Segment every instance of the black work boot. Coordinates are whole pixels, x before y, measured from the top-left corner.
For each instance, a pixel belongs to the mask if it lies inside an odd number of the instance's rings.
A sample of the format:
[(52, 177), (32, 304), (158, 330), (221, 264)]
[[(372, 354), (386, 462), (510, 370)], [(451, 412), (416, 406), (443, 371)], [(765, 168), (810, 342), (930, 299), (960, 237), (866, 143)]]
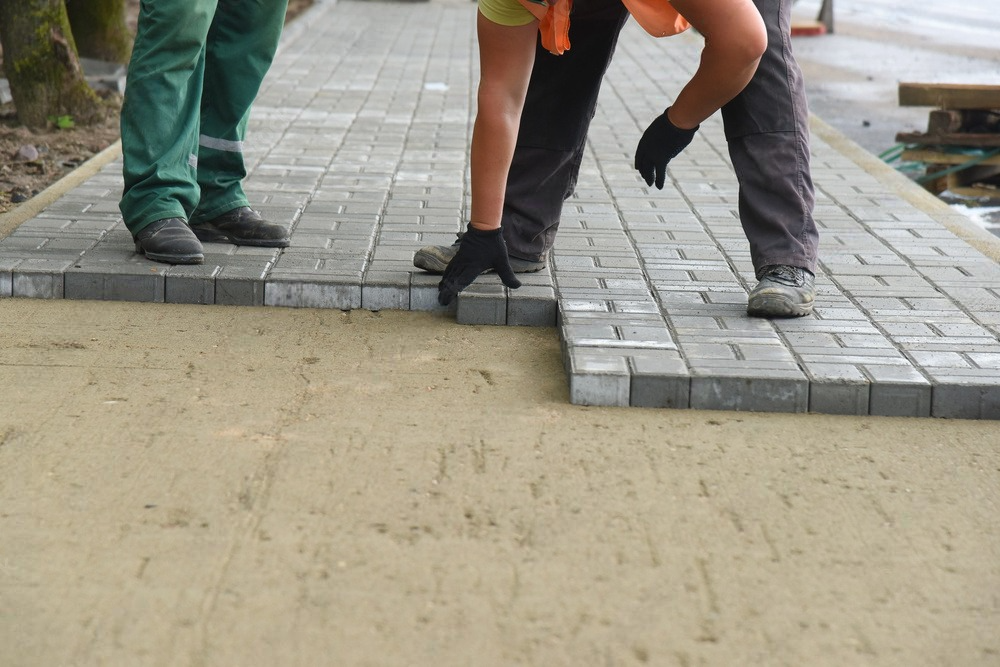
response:
[(290, 243), (289, 233), (283, 226), (264, 220), (259, 213), (248, 207), (239, 207), (221, 215), (212, 220), (192, 225), (195, 234), (201, 241), (231, 243), (237, 245), (265, 247), (287, 247)]
[(136, 252), (151, 260), (171, 264), (199, 264), (204, 261), (203, 246), (184, 219), (175, 217), (159, 220), (150, 224), (134, 235)]

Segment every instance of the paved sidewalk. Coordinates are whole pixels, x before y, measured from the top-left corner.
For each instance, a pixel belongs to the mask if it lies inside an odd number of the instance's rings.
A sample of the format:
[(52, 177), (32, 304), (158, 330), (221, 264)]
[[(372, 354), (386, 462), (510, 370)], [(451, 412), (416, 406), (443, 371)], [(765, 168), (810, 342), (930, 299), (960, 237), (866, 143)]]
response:
[[(559, 326), (573, 403), (715, 409), (1000, 419), (1000, 265), (989, 242), (955, 227), (945, 207), (866, 158), (818, 120), (813, 146), (822, 243), (816, 314), (809, 318), (772, 321), (748, 318), (744, 309), (753, 274), (737, 213), (737, 190), (718, 116), (708, 120), (690, 148), (673, 163), (672, 180), (663, 192), (648, 189), (631, 167), (631, 153), (643, 126), (664, 107), (698, 61), (699, 43), (695, 35), (653, 41), (630, 24), (623, 36), (591, 131), (591, 148), (576, 195), (567, 205), (550, 270), (523, 278), (524, 288), (508, 292), (494, 276), (485, 276), (459, 298), (455, 315), (461, 323)], [(468, 204), (468, 153), (476, 76), (473, 3), (452, 0), (412, 3), (321, 2), (289, 28), (251, 120), (248, 195), (266, 217), (292, 227), (292, 246), (282, 252), (207, 243), (205, 265), (171, 267), (138, 258), (118, 213), (122, 167), (117, 159), (0, 241), (0, 296), (355, 309), (435, 310), (437, 277), (413, 271), (411, 254), (420, 245), (452, 242)]]

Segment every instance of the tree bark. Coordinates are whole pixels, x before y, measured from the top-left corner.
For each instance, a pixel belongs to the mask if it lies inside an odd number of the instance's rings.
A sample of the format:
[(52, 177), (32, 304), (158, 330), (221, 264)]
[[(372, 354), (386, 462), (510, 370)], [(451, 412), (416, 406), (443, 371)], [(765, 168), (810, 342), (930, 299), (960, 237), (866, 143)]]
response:
[(87, 83), (80, 65), (63, 0), (0, 0), (0, 41), (4, 54), (4, 68), (19, 121), (30, 129), (43, 129), (52, 117), (71, 116), (75, 123), (86, 124), (93, 122), (102, 116), (105, 107)]
[(125, 21), (125, 0), (65, 0), (68, 18), (76, 43), (79, 55), (108, 62), (127, 63), (131, 52), (132, 38)]

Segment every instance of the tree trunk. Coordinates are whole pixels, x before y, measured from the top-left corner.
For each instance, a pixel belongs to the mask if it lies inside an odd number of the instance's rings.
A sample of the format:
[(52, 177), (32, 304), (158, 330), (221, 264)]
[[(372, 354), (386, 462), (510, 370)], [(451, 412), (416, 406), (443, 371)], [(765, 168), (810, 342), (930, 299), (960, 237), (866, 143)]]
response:
[(68, 17), (79, 55), (108, 62), (127, 63), (131, 51), (132, 37), (126, 25), (125, 0), (65, 0)]
[(76, 123), (87, 124), (100, 118), (104, 110), (103, 104), (86, 82), (77, 54), (63, 0), (0, 0), (0, 41), (4, 54), (4, 68), (19, 121), (30, 129), (41, 129), (54, 117), (70, 116)]

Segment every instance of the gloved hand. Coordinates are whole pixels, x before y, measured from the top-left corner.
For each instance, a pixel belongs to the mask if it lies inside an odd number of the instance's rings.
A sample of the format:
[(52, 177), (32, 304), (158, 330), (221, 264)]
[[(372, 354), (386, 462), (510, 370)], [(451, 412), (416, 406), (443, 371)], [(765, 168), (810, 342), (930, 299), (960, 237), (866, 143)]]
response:
[(636, 150), (634, 165), (648, 185), (653, 185), (654, 181), (657, 189), (663, 189), (667, 164), (690, 144), (699, 126), (689, 130), (678, 128), (670, 121), (666, 111), (652, 122), (642, 135)]
[(517, 288), (521, 286), (510, 265), (507, 249), (500, 228), (488, 231), (481, 231), (474, 228), (470, 224), (461, 239), (459, 249), (446, 268), (439, 284), (439, 293), (438, 300), (441, 305), (448, 305), (456, 298), (457, 294), (468, 286), (483, 272), (491, 269), (495, 270), (505, 285), (511, 288)]

